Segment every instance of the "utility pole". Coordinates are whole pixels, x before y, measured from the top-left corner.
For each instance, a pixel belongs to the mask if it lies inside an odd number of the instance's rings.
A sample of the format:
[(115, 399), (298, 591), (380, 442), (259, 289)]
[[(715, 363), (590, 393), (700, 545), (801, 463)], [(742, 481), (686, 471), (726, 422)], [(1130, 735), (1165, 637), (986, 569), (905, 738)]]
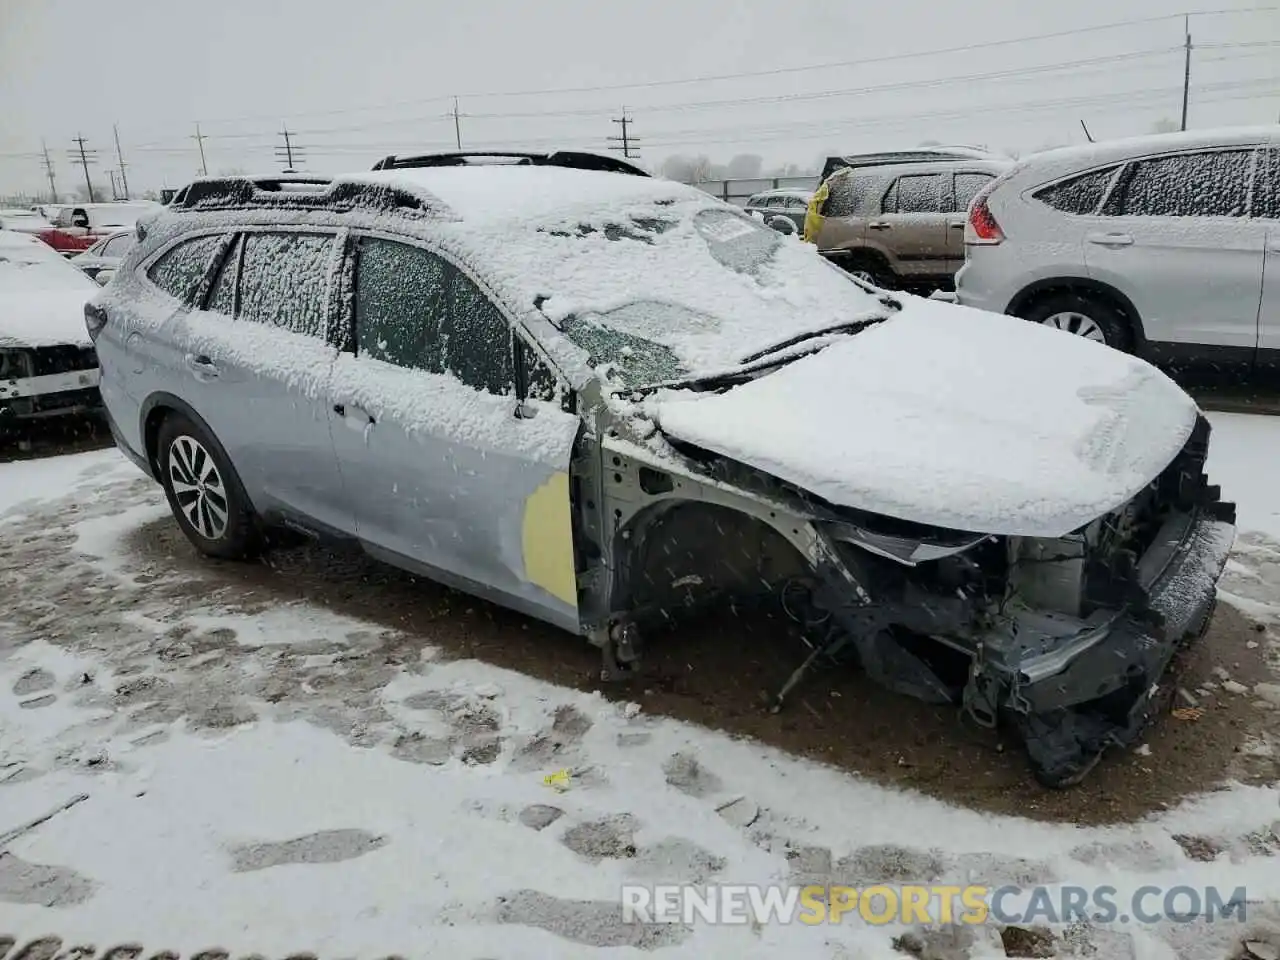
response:
[(1184, 132), (1187, 128), (1187, 122), (1191, 63), (1192, 41), (1189, 29), (1189, 16), (1184, 16), (1184, 31), (1185, 35), (1184, 52), (1184, 80), (1181, 115), (1181, 122), (1180, 129)]
[(122, 189), (123, 199), (129, 200), (129, 191), (126, 172), (126, 165), (123, 159), (117, 124), (113, 124), (113, 130)]
[(624, 106), (621, 118), (616, 118), (611, 121), (621, 126), (621, 136), (607, 138), (612, 142), (609, 149), (622, 151), (624, 158), (631, 159), (638, 157), (639, 153), (638, 147), (632, 152), (633, 146), (639, 144), (640, 139), (630, 135), (628, 129), (629, 125), (633, 123), (633, 119), (628, 116)]
[(83, 170), (90, 203), (95, 203), (96, 199), (89, 171), (90, 162), (96, 162), (96, 150), (86, 150), (85, 146), (86, 140), (81, 134), (72, 140), (78, 147), (78, 158), (77, 151), (70, 151), (73, 162), (79, 162)]
[(457, 150), (461, 150), (460, 117), (458, 105), (458, 99), (455, 95), (452, 114), (455, 124), (455, 133)]
[(109, 169), (108, 174), (111, 185), (112, 199), (113, 201), (119, 199), (116, 177), (116, 169)]
[(283, 139), (283, 147), (274, 148), (277, 159), (285, 163), (284, 174), (297, 172), (296, 160), (298, 166), (306, 160), (303, 154), (304, 148), (293, 143), (293, 136), (287, 129), (287, 125), (282, 124), (281, 135)]
[(47, 177), (50, 185), (51, 203), (57, 204), (58, 200), (54, 169), (48, 151), (46, 143), (42, 139), (42, 146), (43, 160)]
[(201, 132), (199, 122), (195, 123), (195, 133), (193, 138), (198, 144), (201, 166), (201, 173), (203, 177), (208, 175), (204, 149), (203, 144), (204, 137)]

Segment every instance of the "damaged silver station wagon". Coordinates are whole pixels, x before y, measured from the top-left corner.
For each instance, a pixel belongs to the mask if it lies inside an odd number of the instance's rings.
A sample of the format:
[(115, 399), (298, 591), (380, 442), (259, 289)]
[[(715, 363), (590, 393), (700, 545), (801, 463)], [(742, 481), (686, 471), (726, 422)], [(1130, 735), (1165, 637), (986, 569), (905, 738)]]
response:
[(1163, 676), (1181, 646), (1205, 632), (1234, 532), (1234, 508), (1204, 476), (1210, 427), (1188, 395), (1145, 361), (1023, 321), (878, 290), (852, 278), (805, 245), (692, 188), (655, 179), (612, 158), (567, 153), (496, 158), (445, 155), (383, 160), (374, 171), (326, 180), (229, 178), (194, 181), (164, 211), (141, 222), (127, 261), (85, 311), (102, 369), (101, 389), (120, 448), (163, 485), (180, 527), (200, 551), (219, 557), (250, 557), (281, 527), (358, 540), (370, 554), (581, 634), (602, 649), (606, 677), (635, 671), (643, 645), (675, 611), (727, 595), (773, 602), (806, 627), (795, 673), (777, 690), (775, 708), (816, 661), (852, 659), (876, 682), (927, 701), (959, 704), (976, 722), (1019, 730), (1038, 778), (1055, 787), (1079, 781), (1107, 747), (1129, 745), (1162, 701)]

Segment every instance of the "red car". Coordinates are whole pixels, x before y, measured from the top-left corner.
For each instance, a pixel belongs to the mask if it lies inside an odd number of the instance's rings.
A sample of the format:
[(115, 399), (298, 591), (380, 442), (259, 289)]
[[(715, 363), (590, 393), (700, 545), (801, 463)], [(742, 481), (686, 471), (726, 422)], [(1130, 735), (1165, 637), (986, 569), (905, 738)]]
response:
[(52, 222), (52, 228), (36, 234), (45, 242), (65, 256), (71, 256), (82, 252), (104, 237), (124, 229), (131, 229), (139, 217), (160, 207), (152, 202), (136, 203), (113, 202), (62, 207)]

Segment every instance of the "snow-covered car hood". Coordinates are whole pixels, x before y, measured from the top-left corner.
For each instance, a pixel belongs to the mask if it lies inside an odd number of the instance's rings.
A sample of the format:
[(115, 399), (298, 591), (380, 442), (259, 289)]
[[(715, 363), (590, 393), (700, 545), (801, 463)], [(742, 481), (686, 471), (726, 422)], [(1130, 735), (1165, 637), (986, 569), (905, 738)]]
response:
[(0, 347), (21, 346), (33, 347), (61, 344), (91, 344), (84, 321), (84, 305), (100, 288), (80, 270), (34, 237), (0, 231)]
[(654, 396), (647, 406), (666, 435), (744, 462), (836, 504), (910, 521), (975, 532), (1046, 537), (1063, 536), (1126, 502), (1161, 472), (1185, 444), (1199, 415), (1195, 402), (1170, 379), (1148, 363), (1098, 344), (1012, 318), (905, 296), (905, 310), (895, 318), (721, 394), (668, 391)]

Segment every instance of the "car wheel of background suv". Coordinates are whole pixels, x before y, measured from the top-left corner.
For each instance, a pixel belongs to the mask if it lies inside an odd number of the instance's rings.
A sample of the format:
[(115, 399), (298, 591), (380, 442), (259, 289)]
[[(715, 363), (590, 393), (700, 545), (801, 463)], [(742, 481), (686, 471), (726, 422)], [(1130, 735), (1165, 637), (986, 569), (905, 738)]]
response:
[(239, 479), (221, 446), (209, 432), (182, 414), (172, 413), (165, 418), (158, 433), (157, 454), (162, 483), (170, 506), (183, 532), (196, 548), (207, 555), (222, 559), (247, 559), (260, 552), (262, 541), (257, 520)]
[(889, 267), (876, 257), (863, 254), (848, 257), (841, 260), (840, 265), (850, 274), (868, 283), (885, 290), (897, 289), (899, 284), (896, 276)]
[(1064, 292), (1053, 294), (1037, 299), (1020, 311), (1021, 318), (1068, 333), (1097, 341), (1122, 351), (1130, 351), (1132, 344), (1132, 332), (1128, 322), (1121, 312), (1102, 299), (1082, 293)]

